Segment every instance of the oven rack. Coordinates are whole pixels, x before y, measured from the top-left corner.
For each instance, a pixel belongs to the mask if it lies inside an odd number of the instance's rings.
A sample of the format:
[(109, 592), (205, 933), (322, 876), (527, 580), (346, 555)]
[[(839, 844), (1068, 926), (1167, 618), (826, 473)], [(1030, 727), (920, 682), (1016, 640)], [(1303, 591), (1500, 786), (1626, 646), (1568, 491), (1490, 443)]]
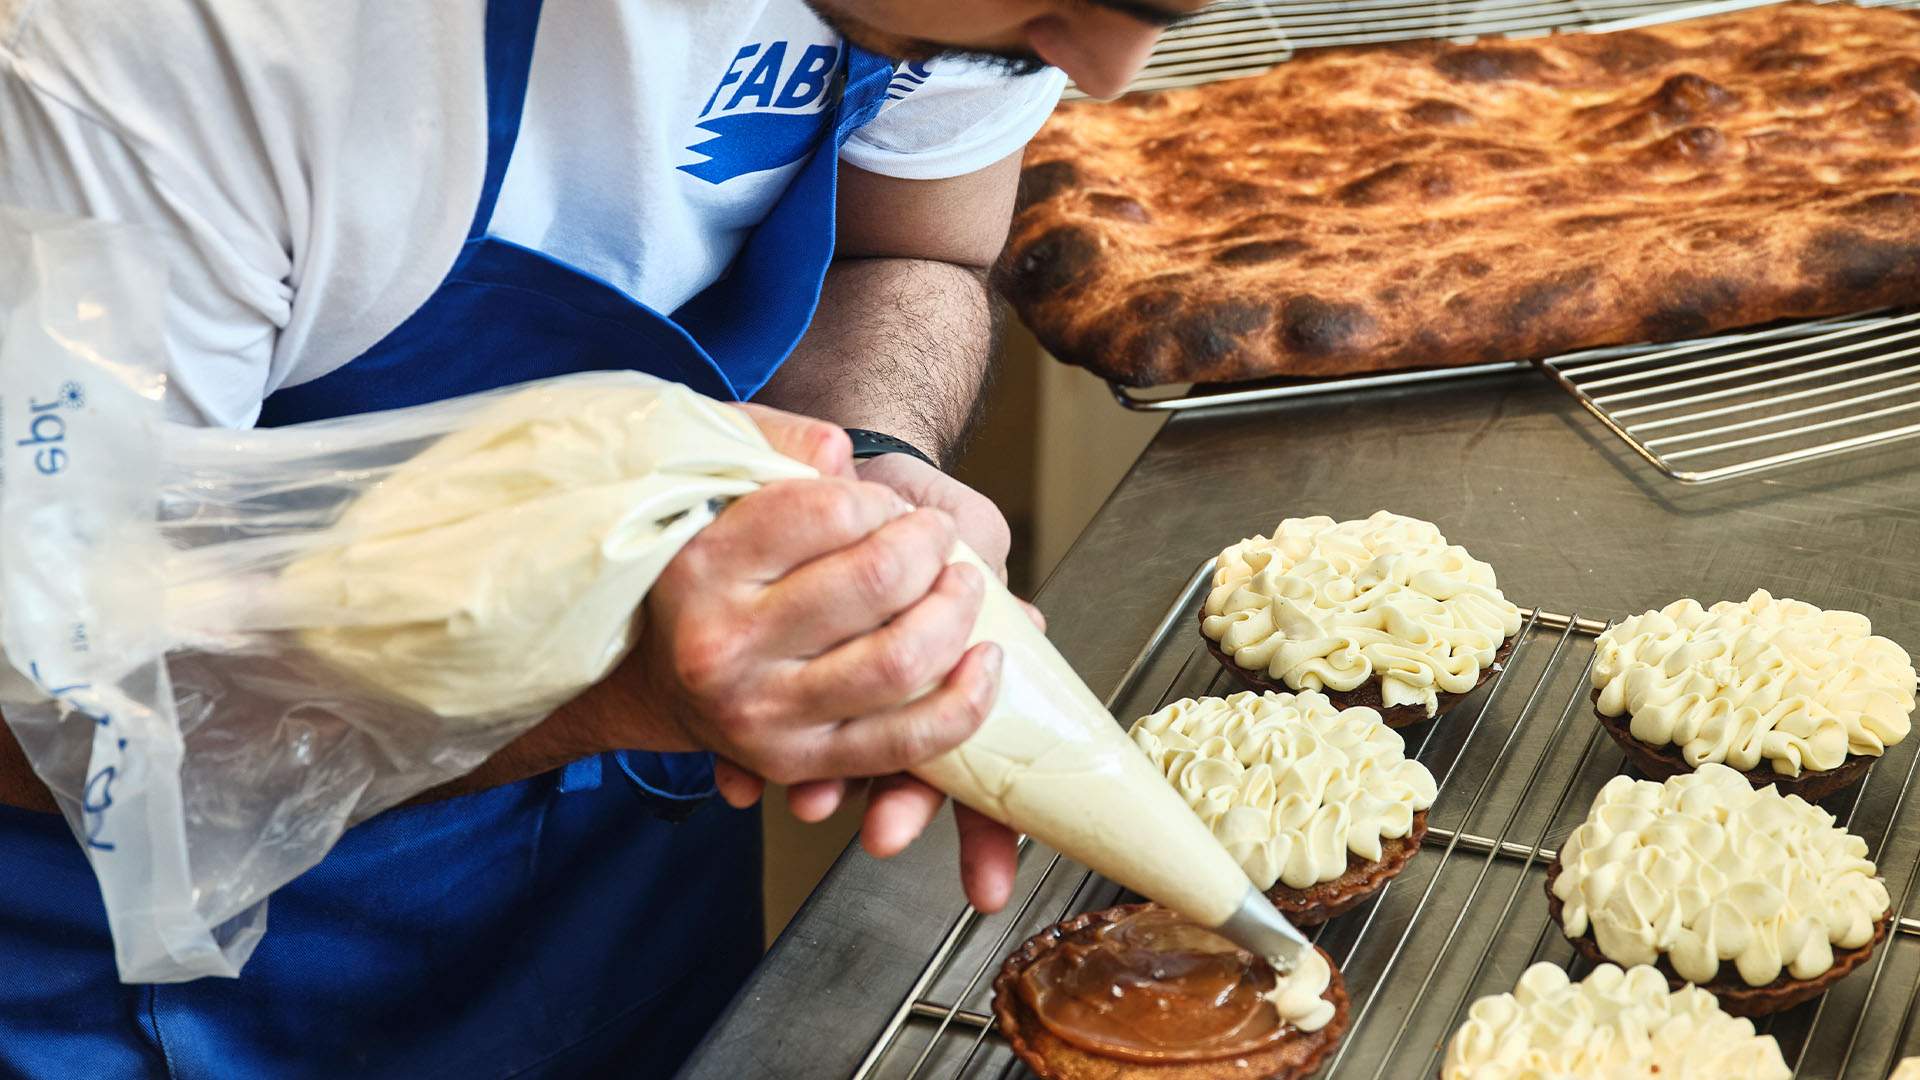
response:
[[(1329, 393), (1399, 387), (1540, 368), (1642, 458), (1667, 477), (1688, 484), (1713, 482), (1920, 436), (1920, 351), (1910, 348), (1908, 321), (1852, 317), (1795, 323), (1671, 344), (1637, 344), (1584, 351), (1559, 357), (1320, 379), (1286, 378), (1239, 385), (1202, 386), (1173, 394), (1145, 394), (1109, 381), (1116, 402), (1135, 411), (1174, 412), (1295, 399)], [(1607, 32), (1755, 6), (1771, 0), (1347, 0), (1224, 0), (1167, 32), (1132, 90), (1158, 90), (1256, 74), (1306, 49), (1436, 39), (1537, 35), (1557, 31)], [(1757, 360), (1764, 378), (1745, 378), (1736, 363)], [(1920, 0), (1876, 0), (1882, 6), (1917, 7)], [(1797, 348), (1791, 338), (1814, 338), (1821, 347)], [(1841, 385), (1819, 385), (1827, 369)], [(1849, 327), (1859, 332), (1843, 339), (1830, 336)]]
[(1874, 318), (1819, 320), (1796, 324), (1792, 336), (1754, 334), (1690, 342), (1627, 355), (1572, 354), (1539, 362), (1541, 368), (1605, 426), (1656, 469), (1684, 483), (1708, 483), (1864, 448), (1920, 437), (1920, 310)]
[[(1433, 771), (1440, 786), (1423, 846), (1404, 872), (1364, 905), (1312, 932), (1343, 972), (1351, 1002), (1351, 1026), (1320, 1076), (1336, 1080), (1395, 1080), (1436, 1076), (1446, 1043), (1475, 998), (1512, 989), (1522, 970), (1535, 961), (1557, 962), (1579, 976), (1589, 970), (1549, 919), (1543, 894), (1546, 867), (1605, 782), (1623, 769), (1622, 755), (1592, 718), (1587, 691), (1594, 638), (1606, 624), (1578, 615), (1525, 610), (1526, 621), (1506, 670), (1442, 720), (1403, 731), (1410, 751)], [(1023, 840), (1013, 901), (1002, 912), (983, 916), (970, 908), (946, 928), (931, 958), (854, 1075), (854, 1080), (1005, 1080), (1030, 1076), (994, 1030), (990, 985), (1002, 959), (1031, 935), (1062, 918), (1132, 898), (1125, 890), (1063, 857)], [(1901, 1056), (1920, 1053), (1920, 919), (1913, 916), (1920, 830), (1894, 830), (1906, 810), (1919, 755), (1914, 740), (1896, 747), (1857, 785), (1822, 802), (1868, 842), (1894, 898), (1895, 929), (1867, 964), (1813, 1002), (1758, 1022), (1780, 1045), (1798, 1080), (1881, 1079)], [(1180, 697), (1237, 690), (1191, 629), (1212, 574), (1211, 561), (1189, 579), (1122, 677), (1107, 705), (1122, 717), (1140, 716)]]
[[(1163, 90), (1258, 74), (1306, 49), (1378, 45), (1419, 40), (1469, 40), (1481, 37), (1525, 37), (1570, 31), (1608, 32), (1765, 5), (1776, 0), (1421, 0), (1220, 0), (1165, 31), (1147, 64), (1127, 89), (1131, 92)], [(1920, 0), (1849, 0), (1864, 6), (1916, 7)], [(1087, 96), (1069, 84), (1063, 97), (1070, 100)]]
[[(1324, 0), (1223, 0), (1168, 29), (1147, 65), (1130, 86), (1130, 91), (1162, 90), (1261, 73), (1302, 49), (1386, 44), (1418, 40), (1535, 35), (1631, 20), (1660, 19), (1679, 7), (1697, 14), (1765, 3), (1773, 0), (1723, 0), (1702, 11), (1695, 0)], [(1064, 96), (1070, 99), (1086, 96), (1070, 87)]]

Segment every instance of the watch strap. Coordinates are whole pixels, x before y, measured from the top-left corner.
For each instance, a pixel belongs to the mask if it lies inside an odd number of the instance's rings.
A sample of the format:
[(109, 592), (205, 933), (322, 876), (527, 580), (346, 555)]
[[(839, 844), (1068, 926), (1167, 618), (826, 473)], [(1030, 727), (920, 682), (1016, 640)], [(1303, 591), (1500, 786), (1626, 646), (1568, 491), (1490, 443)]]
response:
[(914, 445), (893, 435), (862, 428), (845, 428), (853, 447), (852, 456), (856, 459), (866, 459), (894, 453), (903, 454), (916, 458), (937, 469), (939, 465), (931, 457)]

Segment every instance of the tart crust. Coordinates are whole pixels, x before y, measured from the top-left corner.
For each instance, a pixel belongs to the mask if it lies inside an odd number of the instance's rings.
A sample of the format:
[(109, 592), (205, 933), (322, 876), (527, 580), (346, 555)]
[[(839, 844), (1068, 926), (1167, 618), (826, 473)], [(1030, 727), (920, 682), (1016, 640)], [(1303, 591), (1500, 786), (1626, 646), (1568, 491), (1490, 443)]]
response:
[(1328, 957), (1331, 979), (1323, 997), (1335, 1005), (1335, 1016), (1317, 1032), (1300, 1032), (1253, 1053), (1211, 1060), (1152, 1063), (1101, 1057), (1065, 1041), (1046, 1028), (1018, 993), (1015, 983), (1028, 966), (1056, 946), (1061, 937), (1102, 922), (1113, 922), (1151, 905), (1133, 904), (1084, 913), (1042, 930), (1007, 958), (993, 984), (993, 1010), (1000, 1030), (1015, 1053), (1039, 1080), (1303, 1080), (1313, 1074), (1339, 1041), (1349, 1022), (1349, 1000), (1338, 970)]
[[(1889, 931), (1892, 915), (1892, 907), (1876, 921), (1873, 940), (1854, 949), (1835, 949), (1833, 967), (1811, 979), (1798, 979), (1784, 973), (1773, 981), (1758, 987), (1749, 985), (1724, 960), (1715, 978), (1699, 986), (1713, 994), (1723, 1010), (1735, 1016), (1754, 1018), (1780, 1012), (1817, 997), (1867, 960)], [(1553, 893), (1553, 885), (1563, 868), (1557, 857), (1548, 867), (1545, 882), (1550, 916), (1565, 935), (1562, 917), (1564, 902)], [(1578, 938), (1567, 937), (1576, 950), (1592, 963), (1619, 963), (1603, 953), (1590, 929)], [(1654, 964), (1675, 991), (1689, 983), (1674, 970), (1663, 952)]]
[(1382, 840), (1382, 857), (1378, 860), (1365, 860), (1349, 851), (1347, 869), (1340, 877), (1298, 890), (1277, 882), (1265, 895), (1296, 926), (1312, 927), (1346, 913), (1383, 889), (1390, 880), (1402, 872), (1420, 847), (1426, 833), (1428, 812), (1423, 810), (1415, 813), (1410, 831), (1406, 837)]
[[(1412, 704), (1384, 707), (1380, 677), (1374, 676), (1351, 691), (1319, 690), (1338, 708), (1366, 707), (1375, 709), (1389, 728), (1403, 728), (1442, 717), (1459, 702), (1482, 687), (1503, 669), (1517, 642), (1516, 634), (1503, 640), (1490, 665), (1483, 669), (1473, 689), (1465, 693), (1438, 692), (1437, 712), (1430, 718), (1421, 706)], [(1203, 630), (1206, 613), (1202, 608), (1199, 618), (1202, 625), (1200, 635), (1211, 655), (1239, 681), (1250, 688), (1261, 691), (1294, 694), (1303, 692), (1269, 676), (1264, 672), (1243, 667)]]
[[(1804, 771), (1796, 776), (1779, 774), (1763, 763), (1762, 767), (1738, 771), (1757, 789), (1773, 784), (1781, 794), (1794, 794), (1811, 803), (1850, 786), (1864, 776), (1878, 758), (1850, 753), (1840, 765), (1832, 769)], [(1669, 744), (1657, 746), (1634, 737), (1630, 731), (1631, 713), (1609, 718), (1598, 710), (1599, 690), (1593, 690), (1591, 697), (1595, 704), (1595, 714), (1608, 735), (1619, 745), (1631, 765), (1650, 780), (1662, 780), (1694, 771), (1694, 766), (1687, 763), (1679, 747)]]

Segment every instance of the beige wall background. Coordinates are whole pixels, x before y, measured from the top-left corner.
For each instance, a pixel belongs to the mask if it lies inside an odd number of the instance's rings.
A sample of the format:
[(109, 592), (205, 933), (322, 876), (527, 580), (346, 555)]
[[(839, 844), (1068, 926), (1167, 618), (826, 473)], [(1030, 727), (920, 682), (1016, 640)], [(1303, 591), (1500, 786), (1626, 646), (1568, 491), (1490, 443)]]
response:
[[(1008, 574), (1015, 592), (1030, 596), (1062, 558), (1162, 423), (1160, 415), (1129, 412), (1114, 402), (1105, 383), (1082, 370), (1057, 363), (1045, 355), (1023, 328), (1013, 325), (1007, 335), (982, 428), (955, 474), (995, 500), (1007, 517), (1015, 539)], [(849, 807), (825, 823), (804, 826), (787, 815), (783, 794), (771, 791), (762, 809), (765, 816), (767, 940), (773, 940), (858, 829), (859, 807)]]

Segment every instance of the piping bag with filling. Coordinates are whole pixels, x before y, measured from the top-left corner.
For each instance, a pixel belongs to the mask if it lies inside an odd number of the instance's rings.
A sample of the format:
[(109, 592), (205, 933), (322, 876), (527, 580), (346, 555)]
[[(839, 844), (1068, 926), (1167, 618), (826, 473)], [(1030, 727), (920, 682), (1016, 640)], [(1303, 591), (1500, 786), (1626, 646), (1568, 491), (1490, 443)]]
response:
[(917, 776), (974, 809), (1027, 834), (1109, 878), (1204, 925), (1288, 973), (1313, 950), (1307, 939), (1280, 914), (1138, 748), (979, 558), (961, 544), (955, 559), (976, 564), (987, 583), (982, 609), (969, 642), (993, 641), (1005, 654), (1000, 693), (982, 727), (962, 746), (912, 771)]
[[(115, 227), (1, 215), (0, 426), (15, 434), (0, 449), (0, 700), (8, 726), (65, 814), (99, 881), (123, 981), (143, 983), (238, 975), (264, 931), (268, 896), (321, 859), (349, 826), (464, 773), (610, 673), (631, 649), (641, 603), (664, 566), (733, 499), (812, 470), (775, 452), (742, 412), (636, 372), (582, 373), (426, 405), (268, 430), (230, 431), (166, 425), (161, 289), (150, 245)], [(974, 638), (1003, 646), (1003, 691), (973, 739), (918, 773), (962, 801), (1287, 967), (1303, 944), (991, 576)]]
[[(916, 775), (960, 801), (1227, 937), (1287, 971), (1311, 948), (1248, 880), (1242, 869), (1140, 751), (979, 558), (960, 544), (953, 558), (978, 566), (988, 586), (970, 643), (993, 641), (1005, 651), (1000, 694), (984, 724), (964, 745), (916, 769)], [(389, 605), (377, 624), (316, 628), (303, 634), (304, 643), (332, 663), (442, 716), (502, 704), (504, 692), (486, 675), (531, 654), (533, 646), (515, 636), (552, 640), (551, 619), (579, 621), (581, 608), (595, 609), (596, 633), (566, 636), (567, 647), (591, 653), (593, 671), (581, 671), (562, 682), (594, 681), (627, 649), (627, 634), (613, 632), (647, 583), (712, 512), (703, 506), (699, 521), (656, 530), (650, 522), (643, 539), (655, 547), (640, 575), (623, 589), (607, 589), (601, 579), (583, 578), (579, 596), (547, 595), (552, 614), (523, 620), (488, 648), (470, 625), (462, 635), (447, 635), (408, 597), (426, 564), (463, 581), (475, 575), (457, 553), (497, 528), (445, 523), (442, 491), (488, 489), (485, 472), (502, 467), (501, 438), (482, 427), (451, 435), (361, 498), (341, 519), (377, 534), (293, 564), (282, 576), (282, 601), (310, 611), (316, 595), (342, 607), (339, 617), (361, 620), (370, 601)], [(674, 444), (684, 449), (708, 440), (696, 457), (729, 465), (732, 475), (775, 479), (805, 467), (780, 457), (736, 414), (683, 391), (685, 402), (716, 418), (705, 424), (679, 422)], [(618, 397), (605, 387), (593, 391), (602, 409)], [(716, 505), (738, 496), (737, 489), (710, 491)], [(425, 663), (414, 655), (425, 648), (442, 654)]]

